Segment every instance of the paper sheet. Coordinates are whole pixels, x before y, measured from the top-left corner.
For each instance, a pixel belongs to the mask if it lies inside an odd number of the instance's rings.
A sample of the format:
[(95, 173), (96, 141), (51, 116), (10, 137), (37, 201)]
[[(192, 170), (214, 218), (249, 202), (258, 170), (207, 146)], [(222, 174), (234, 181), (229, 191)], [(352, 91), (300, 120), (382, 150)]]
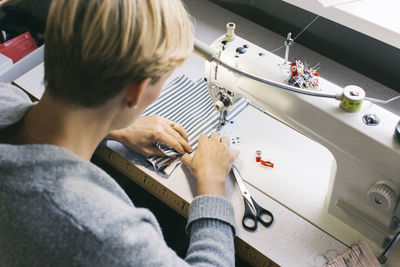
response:
[(44, 63), (42, 62), (41, 64), (37, 65), (37, 66), (21, 76), (14, 81), (14, 83), (18, 85), (18, 86), (27, 90), (29, 89), (29, 93), (38, 99), (42, 99), (41, 98), (45, 90), (44, 81)]

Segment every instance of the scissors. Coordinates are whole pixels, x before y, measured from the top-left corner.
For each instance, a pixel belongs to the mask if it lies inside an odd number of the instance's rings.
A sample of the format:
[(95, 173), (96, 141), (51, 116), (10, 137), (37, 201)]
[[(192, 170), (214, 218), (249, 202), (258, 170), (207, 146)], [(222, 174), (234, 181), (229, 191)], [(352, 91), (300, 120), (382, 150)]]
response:
[(245, 209), (244, 215), (242, 219), (242, 224), (244, 228), (250, 231), (255, 231), (257, 228), (258, 221), (266, 227), (268, 227), (274, 222), (274, 217), (272, 213), (258, 205), (254, 200), (247, 189), (240, 173), (236, 166), (232, 164), (232, 170), (240, 190), (242, 195), (244, 199)]

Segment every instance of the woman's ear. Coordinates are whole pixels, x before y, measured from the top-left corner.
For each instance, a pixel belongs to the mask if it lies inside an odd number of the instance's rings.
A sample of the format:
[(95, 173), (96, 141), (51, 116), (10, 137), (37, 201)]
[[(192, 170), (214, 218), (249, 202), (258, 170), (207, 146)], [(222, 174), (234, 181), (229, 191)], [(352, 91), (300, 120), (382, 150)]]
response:
[(143, 97), (145, 91), (148, 87), (150, 85), (151, 79), (152, 78), (148, 77), (138, 82), (132, 83), (131, 85), (127, 86), (125, 95), (124, 99), (124, 103), (128, 104), (128, 108), (136, 107)]

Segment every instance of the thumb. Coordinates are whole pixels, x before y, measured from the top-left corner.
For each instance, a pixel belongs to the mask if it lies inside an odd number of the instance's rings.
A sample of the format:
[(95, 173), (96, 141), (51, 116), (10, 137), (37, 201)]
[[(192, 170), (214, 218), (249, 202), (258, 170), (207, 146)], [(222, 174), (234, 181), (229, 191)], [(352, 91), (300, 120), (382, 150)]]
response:
[(193, 157), (187, 153), (185, 154), (181, 157), (181, 159), (182, 163), (187, 166), (189, 167)]

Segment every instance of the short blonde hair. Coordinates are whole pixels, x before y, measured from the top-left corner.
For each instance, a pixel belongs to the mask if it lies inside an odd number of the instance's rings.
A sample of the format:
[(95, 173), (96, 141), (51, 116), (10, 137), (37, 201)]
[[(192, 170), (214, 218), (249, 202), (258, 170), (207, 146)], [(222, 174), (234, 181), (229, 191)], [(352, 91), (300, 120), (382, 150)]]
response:
[(45, 77), (46, 89), (52, 97), (72, 105), (84, 107), (94, 107), (102, 105), (128, 85), (149, 77), (155, 82), (160, 77), (176, 68), (187, 58), (193, 47), (193, 28), (188, 14), (180, 0), (52, 0), (47, 22), (45, 48)]

